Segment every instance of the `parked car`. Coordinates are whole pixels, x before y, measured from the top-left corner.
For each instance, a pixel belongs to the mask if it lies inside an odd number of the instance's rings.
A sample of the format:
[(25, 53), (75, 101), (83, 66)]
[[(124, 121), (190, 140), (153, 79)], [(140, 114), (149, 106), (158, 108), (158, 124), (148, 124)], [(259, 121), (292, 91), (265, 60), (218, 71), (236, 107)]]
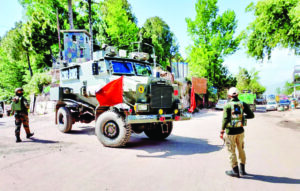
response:
[(276, 110), (277, 110), (277, 105), (276, 101), (269, 101), (268, 103), (267, 101), (266, 109), (267, 111)]
[(217, 105), (216, 103), (215, 109), (218, 110), (218, 109), (223, 110), (224, 106), (228, 103), (228, 100), (218, 100)]

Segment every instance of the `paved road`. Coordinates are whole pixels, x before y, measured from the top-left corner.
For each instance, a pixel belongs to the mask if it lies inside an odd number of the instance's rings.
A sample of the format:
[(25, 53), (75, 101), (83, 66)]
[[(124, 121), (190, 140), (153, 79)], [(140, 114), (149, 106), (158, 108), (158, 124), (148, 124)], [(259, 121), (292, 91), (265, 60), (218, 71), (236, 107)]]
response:
[(126, 148), (107, 148), (102, 146), (94, 134), (94, 123), (88, 124), (77, 124), (71, 134), (61, 134), (54, 125), (54, 115), (50, 114), (43, 116), (30, 116), (31, 127), (35, 133), (34, 139), (30, 140), (26, 139), (24, 131), (21, 131), (23, 142), (16, 144), (14, 137), (14, 123), (12, 117), (0, 119), (0, 191), (55, 190), (105, 190), (112, 191), (141, 190), (145, 191), (188, 190), (273, 190), (300, 190), (300, 110), (295, 111), (256, 113), (256, 118), (248, 121), (248, 125), (246, 129), (246, 138), (247, 170), (250, 175), (240, 179), (228, 177), (223, 172), (230, 168), (226, 150), (222, 148), (222, 142), (218, 137), (221, 124), (222, 111), (202, 111), (194, 116), (193, 120), (175, 123), (172, 135), (166, 141), (149, 141), (144, 134), (133, 135)]

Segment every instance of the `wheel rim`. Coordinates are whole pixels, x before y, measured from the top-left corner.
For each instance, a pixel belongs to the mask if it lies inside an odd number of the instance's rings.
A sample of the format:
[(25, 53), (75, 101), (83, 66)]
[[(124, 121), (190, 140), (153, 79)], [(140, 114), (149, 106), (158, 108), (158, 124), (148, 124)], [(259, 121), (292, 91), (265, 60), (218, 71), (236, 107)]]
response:
[(115, 138), (119, 135), (119, 130), (118, 126), (115, 122), (111, 121), (110, 121), (106, 123), (103, 128), (103, 134), (107, 137), (112, 139)]

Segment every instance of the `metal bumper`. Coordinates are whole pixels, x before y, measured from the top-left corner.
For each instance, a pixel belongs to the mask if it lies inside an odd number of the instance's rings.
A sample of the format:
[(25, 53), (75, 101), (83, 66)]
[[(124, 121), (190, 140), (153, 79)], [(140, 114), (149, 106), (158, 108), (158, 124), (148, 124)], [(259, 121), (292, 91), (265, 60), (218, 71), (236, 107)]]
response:
[(177, 121), (190, 120), (192, 116), (192, 115), (188, 113), (185, 113), (181, 115), (168, 114), (160, 115), (128, 115), (126, 119), (126, 122), (129, 124), (135, 124), (150, 123), (167, 122), (173, 121)]

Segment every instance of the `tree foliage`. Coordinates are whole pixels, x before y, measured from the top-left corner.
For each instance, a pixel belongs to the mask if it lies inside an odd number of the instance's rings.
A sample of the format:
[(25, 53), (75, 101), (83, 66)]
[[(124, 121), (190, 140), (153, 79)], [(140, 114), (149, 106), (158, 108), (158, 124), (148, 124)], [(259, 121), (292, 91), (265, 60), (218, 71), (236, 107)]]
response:
[[(58, 55), (59, 50), (58, 46), (57, 11), (59, 16), (59, 25), (61, 30), (66, 30), (70, 29), (68, 14), (68, 0), (19, 0), (25, 11), (25, 16), (23, 22), (17, 23), (16, 27), (7, 32), (5, 36), (0, 37), (0, 75), (1, 99), (5, 97), (7, 98), (13, 94), (13, 90), (17, 87), (26, 86), (28, 91), (32, 89), (32, 93), (37, 93), (40, 88), (37, 83), (42, 83), (40, 74), (52, 66), (52, 62)], [(154, 46), (160, 62), (165, 65), (172, 60), (178, 51), (178, 44), (168, 25), (160, 19), (155, 20), (154, 24), (140, 30), (137, 26), (137, 20), (131, 10), (131, 6), (127, 0), (104, 0), (100, 1), (96, 0), (92, 2), (91, 16), (92, 14), (93, 32), (94, 36), (101, 42), (121, 48), (128, 49), (133, 48), (132, 43), (139, 40), (139, 34), (144, 37), (143, 41)], [(75, 29), (84, 29), (89, 30), (88, 5), (87, 0), (72, 0), (73, 22)]]
[[(277, 90), (276, 92), (277, 94), (281, 94), (290, 95), (294, 93), (294, 83), (292, 82), (286, 81), (283, 87), (281, 88), (279, 87), (275, 90)], [(297, 86), (296, 89), (298, 91), (300, 90), (300, 86)]]
[(222, 91), (227, 85), (232, 86), (234, 85), (234, 77), (230, 76), (227, 69), (222, 65), (224, 57), (227, 55), (233, 54), (237, 49), (243, 37), (242, 34), (236, 37), (234, 35), (237, 25), (236, 17), (234, 11), (228, 10), (219, 16), (218, 13), (217, 0), (198, 0), (195, 5), (196, 13), (195, 19), (187, 18), (186, 20), (188, 27), (188, 33), (193, 41), (193, 45), (188, 48), (189, 55), (188, 56), (190, 75), (193, 76), (206, 77), (213, 86), (218, 88), (218, 91)]
[(16, 26), (12, 30), (8, 31), (2, 39), (0, 43), (0, 88), (4, 90), (1, 92), (0, 99), (7, 99), (14, 94), (14, 88), (22, 86), (25, 82), (25, 77), (27, 68), (26, 55), (26, 49), (22, 43), (24, 38), (22, 35), (21, 26), (23, 25), (20, 23), (16, 23)]
[[(140, 31), (142, 35), (143, 41), (143, 43), (147, 43), (154, 46), (155, 50), (155, 54), (157, 57), (156, 59), (158, 63), (159, 63), (164, 67), (169, 64), (174, 57), (179, 47), (176, 41), (174, 34), (172, 33), (168, 24), (159, 17), (155, 16), (157, 17), (152, 17), (147, 19), (144, 24)], [(143, 50), (147, 52), (153, 53), (152, 48), (148, 46), (143, 46)]]
[(30, 81), (24, 87), (24, 91), (28, 94), (38, 94), (42, 93), (44, 87), (50, 84), (52, 79), (52, 77), (46, 72), (44, 73), (38, 73), (34, 74)]
[(295, 50), (295, 54), (300, 54), (300, 0), (259, 0), (255, 6), (253, 3), (248, 6), (248, 11), (254, 11), (255, 19), (249, 26), (249, 34), (246, 43), (249, 55), (259, 60), (265, 58), (265, 57), (270, 58), (273, 49), (279, 46)]
[(253, 70), (249, 72), (244, 68), (239, 67), (239, 72), (236, 77), (237, 81), (237, 86), (236, 84), (237, 89), (241, 92), (245, 90), (245, 91), (249, 91), (249, 90), (254, 93), (259, 95), (263, 94), (266, 90), (266, 88), (259, 83), (259, 72), (254, 69)]
[(115, 46), (119, 48), (129, 48), (130, 44), (138, 39), (138, 35), (139, 29), (136, 24), (136, 20), (135, 16), (131, 12), (131, 7), (127, 0), (104, 0), (101, 4), (100, 13), (101, 21), (102, 22), (98, 23), (99, 31), (97, 38), (99, 42)]

